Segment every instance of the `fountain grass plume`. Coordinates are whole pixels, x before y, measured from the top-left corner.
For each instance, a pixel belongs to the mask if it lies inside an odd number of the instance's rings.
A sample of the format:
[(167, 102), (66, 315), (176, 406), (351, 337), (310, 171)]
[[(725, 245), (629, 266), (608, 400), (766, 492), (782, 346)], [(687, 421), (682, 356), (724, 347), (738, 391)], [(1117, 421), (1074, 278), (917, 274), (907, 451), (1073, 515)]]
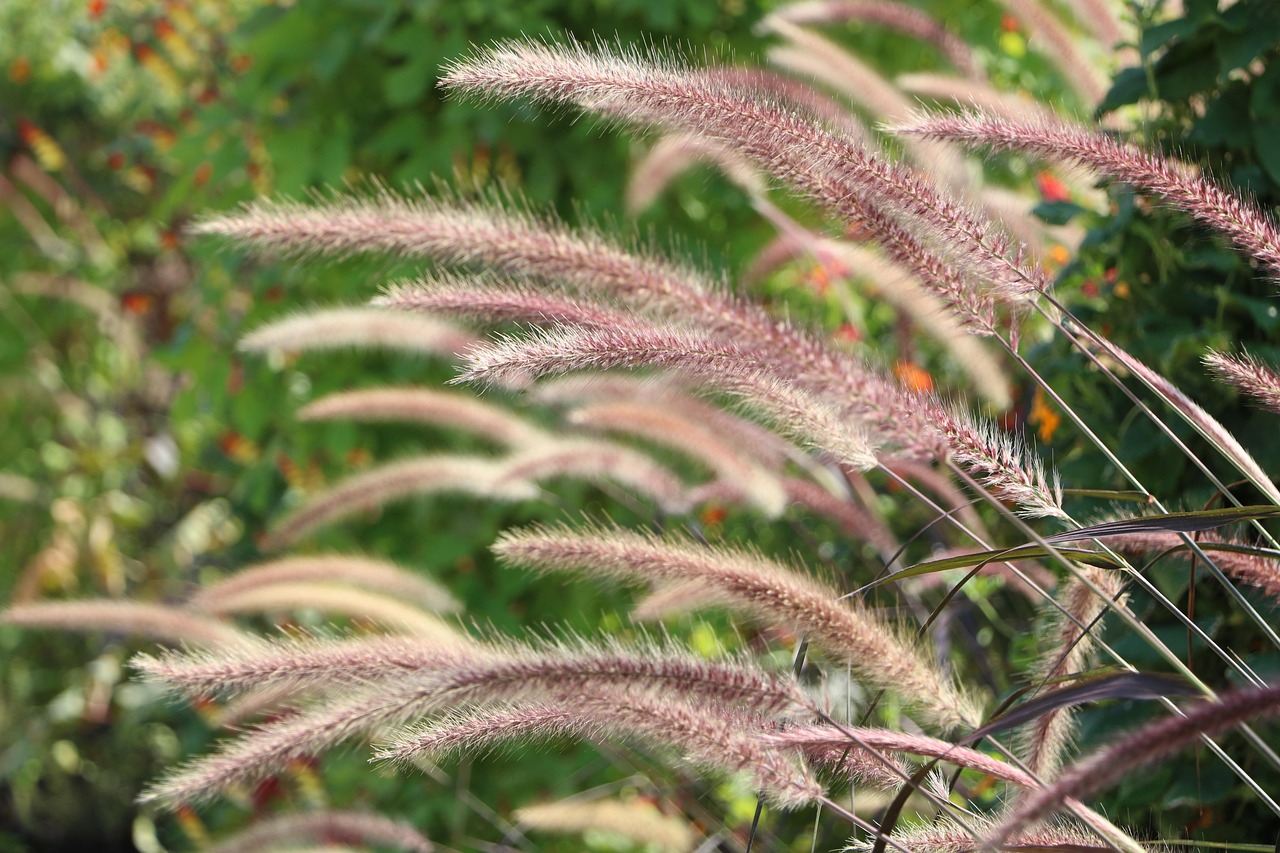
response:
[(772, 22), (781, 21), (796, 25), (817, 25), (845, 23), (851, 21), (875, 24), (889, 28), (931, 44), (959, 71), (971, 79), (980, 80), (986, 76), (966, 42), (937, 20), (923, 11), (905, 3), (892, 0), (802, 0), (787, 4), (768, 15), (761, 24), (762, 28), (771, 29)]
[(1043, 287), (1043, 273), (1027, 267), (998, 229), (939, 192), (919, 175), (868, 152), (847, 138), (830, 133), (819, 123), (770, 100), (761, 93), (696, 74), (669, 59), (587, 48), (574, 42), (562, 46), (526, 41), (501, 43), (448, 65), (441, 84), (451, 91), (492, 99), (529, 97), (567, 106), (576, 106), (630, 122), (697, 133), (721, 141), (783, 181), (830, 208), (848, 224), (859, 223), (871, 229), (897, 260), (920, 274), (974, 331), (995, 330), (989, 294), (963, 280), (885, 211), (910, 218), (912, 226), (931, 229), (931, 239), (1006, 299), (1018, 303), (1027, 293)]
[(199, 610), (219, 611), (219, 601), (225, 596), (260, 586), (303, 581), (343, 583), (385, 593), (435, 612), (455, 612), (462, 606), (445, 587), (415, 572), (391, 562), (355, 554), (322, 553), (310, 555), (294, 555), (243, 568), (217, 581), (202, 586), (186, 601), (186, 606)]
[(413, 495), (454, 492), (483, 495), (491, 499), (527, 499), (537, 494), (528, 484), (509, 481), (499, 486), (497, 480), (505, 471), (500, 462), (491, 458), (459, 455), (440, 455), (413, 458), (392, 462), (347, 478), (308, 499), (304, 505), (277, 523), (266, 543), (268, 549), (279, 549), (294, 543), (317, 528), (354, 515), (379, 508), (393, 501)]
[[(797, 750), (825, 764), (838, 764), (843, 751), (874, 750), (883, 753), (907, 753), (945, 761), (957, 766), (979, 771), (995, 779), (1025, 788), (1039, 787), (1035, 778), (1015, 765), (997, 759), (979, 751), (935, 738), (891, 730), (860, 727), (840, 727), (809, 724), (789, 727), (766, 736), (765, 740), (777, 748)], [(900, 785), (905, 779), (897, 775), (894, 782)]]
[(1204, 358), (1204, 362), (1217, 378), (1253, 399), (1256, 404), (1273, 413), (1280, 413), (1280, 373), (1249, 354), (1235, 355), (1210, 351)]
[(753, 462), (750, 456), (755, 448), (733, 446), (711, 427), (706, 427), (667, 410), (657, 409), (643, 402), (616, 401), (590, 404), (571, 410), (566, 420), (574, 426), (630, 435), (672, 447), (712, 470), (717, 478), (733, 485), (767, 517), (776, 518), (785, 509), (786, 495), (777, 476)]
[(679, 513), (688, 509), (687, 490), (680, 476), (645, 453), (624, 445), (601, 439), (568, 437), (514, 454), (503, 460), (496, 482), (500, 488), (508, 484), (533, 486), (559, 478), (577, 479), (599, 485), (613, 483), (621, 486), (633, 495), (645, 498), (664, 511)]
[(718, 434), (724, 444), (734, 448), (740, 453), (749, 448), (753, 463), (775, 473), (780, 473), (788, 460), (802, 462), (804, 457), (799, 450), (776, 433), (759, 424), (711, 402), (694, 396), (687, 387), (672, 381), (672, 377), (607, 374), (598, 376), (579, 375), (543, 381), (528, 393), (534, 401), (574, 408), (616, 403), (656, 410)]
[(513, 322), (607, 326), (623, 322), (630, 313), (605, 297), (577, 292), (565, 293), (545, 285), (534, 285), (522, 280), (501, 280), (493, 276), (456, 274), (445, 272), (389, 284), (371, 304), (381, 307), (449, 316), (487, 326)]
[(507, 408), (477, 400), (474, 396), (441, 390), (411, 387), (389, 387), (337, 392), (313, 401), (297, 411), (298, 420), (337, 420), (348, 419), (363, 422), (395, 421), (446, 426), (474, 434), (513, 449), (523, 449), (551, 440), (549, 434), (516, 415)]
[(1023, 445), (1012, 436), (1002, 433), (990, 422), (976, 420), (965, 412), (922, 399), (922, 405), (927, 408), (946, 440), (946, 457), (983, 484), (993, 496), (1013, 504), (1018, 515), (1029, 518), (1069, 518), (1062, 508), (1062, 489), (1055, 471), (1051, 482), (1038, 458), (1029, 454)]
[(93, 599), (42, 601), (20, 604), (0, 611), (0, 623), (29, 628), (45, 628), (86, 632), (106, 632), (129, 636), (143, 636), (159, 642), (182, 645), (235, 647), (249, 640), (249, 635), (227, 622), (172, 606), (103, 598)]
[(385, 594), (342, 584), (322, 581), (298, 580), (253, 585), (222, 594), (206, 608), (217, 615), (236, 615), (316, 611), (324, 614), (339, 615), (358, 622), (380, 625), (387, 630), (414, 634), (426, 637), (448, 637), (456, 632), (438, 616), (416, 604)]
[(479, 340), (473, 334), (437, 319), (367, 307), (348, 307), (327, 309), (297, 314), (259, 326), (239, 341), (241, 350), (256, 352), (273, 350), (295, 352), (353, 347), (401, 350), (455, 359)]
[(587, 691), (563, 702), (494, 707), (471, 714), (454, 714), (421, 726), (391, 740), (374, 756), (382, 760), (409, 761), (416, 757), (432, 758), (450, 754), (482, 752), (513, 741), (568, 736), (598, 741), (613, 738), (630, 739), (679, 751), (687, 761), (704, 768), (751, 775), (760, 794), (779, 808), (789, 809), (812, 803), (822, 796), (822, 789), (803, 764), (763, 745), (759, 736), (767, 722), (758, 717), (710, 705), (694, 705), (670, 695), (602, 695)]
[(283, 688), (288, 694), (395, 679), (450, 666), (488, 654), (487, 648), (457, 631), (451, 636), (377, 635), (338, 637), (298, 633), (242, 645), (136, 655), (130, 665), (148, 680), (192, 697), (248, 695), (262, 688)]
[[(904, 118), (913, 112), (915, 103), (873, 67), (859, 59), (835, 42), (815, 32), (780, 19), (765, 21), (764, 25), (785, 39), (785, 43), (769, 48), (769, 62), (797, 75), (811, 78), (844, 95), (870, 114), (887, 119)], [(904, 146), (912, 162), (928, 165), (931, 177), (944, 186), (959, 188), (967, 183), (968, 173), (963, 156), (954, 146), (922, 140), (914, 140)]]
[(526, 383), (541, 376), (624, 367), (672, 370), (714, 391), (738, 397), (770, 418), (781, 432), (830, 453), (840, 461), (862, 471), (876, 464), (873, 445), (866, 435), (872, 428), (849, 423), (853, 406), (876, 417), (874, 428), (889, 432), (898, 443), (918, 443), (921, 432), (911, 433), (907, 427), (917, 425), (926, 430), (918, 412), (910, 407), (902, 390), (869, 375), (863, 397), (841, 408), (829, 397), (815, 395), (769, 360), (767, 354), (699, 330), (634, 323), (629, 326), (605, 329), (567, 327), (536, 332), (524, 337), (505, 337), (470, 352), (466, 371), (454, 381), (511, 384)]
[(616, 528), (593, 528), (582, 531), (561, 527), (545, 527), (503, 533), (492, 549), (505, 562), (541, 571), (574, 572), (648, 583), (702, 583), (707, 599), (772, 624), (784, 626), (807, 636), (812, 643), (874, 685), (896, 691), (943, 729), (976, 724), (979, 714), (974, 704), (951, 680), (940, 673), (923, 650), (905, 639), (900, 631), (858, 603), (840, 600), (839, 592), (809, 577), (749, 550), (712, 547), (681, 538), (666, 539)]
[(1273, 278), (1280, 278), (1280, 229), (1273, 217), (1239, 191), (1223, 187), (1189, 167), (1103, 133), (1063, 123), (1046, 121), (1018, 122), (974, 112), (919, 116), (909, 123), (892, 128), (895, 132), (952, 141), (973, 147), (1015, 151), (1074, 162), (1111, 179), (1130, 184), (1140, 192), (1153, 195), (1230, 238), (1268, 271)]
[[(947, 816), (940, 816), (934, 820), (896, 827), (892, 837), (905, 849), (919, 853), (975, 853), (976, 845), (972, 830), (975, 822), (980, 826), (990, 826), (991, 822), (970, 814), (965, 816), (969, 826), (962, 826)], [(1097, 837), (1071, 825), (1061, 824), (1038, 827), (1012, 837), (1002, 849), (1011, 853), (1051, 853), (1106, 853), (1117, 848), (1101, 841)], [(846, 849), (847, 853), (871, 853), (875, 846), (874, 840), (852, 840)]]
[(501, 703), (551, 701), (578, 706), (593, 696), (602, 704), (620, 705), (652, 693), (673, 701), (678, 696), (703, 709), (742, 705), (750, 709), (792, 708), (804, 701), (794, 684), (740, 663), (707, 661), (655, 646), (614, 650), (607, 646), (565, 645), (531, 648), (509, 643), (462, 654), (459, 662), (446, 668), (407, 674), (402, 666), (390, 665), (387, 679), (369, 678), (359, 687), (302, 707), (296, 714), (264, 725), (177, 770), (143, 794), (142, 802), (157, 802), (172, 807), (208, 799), (234, 785), (251, 782), (298, 757), (316, 754), (350, 738), (404, 725), (432, 713), (455, 708)]
[[(1196, 547), (1207, 553), (1215, 566), (1228, 576), (1259, 589), (1275, 604), (1280, 604), (1280, 552), (1251, 546), (1245, 542), (1217, 536), (1210, 533), (1198, 533), (1194, 539)], [(1196, 561), (1197, 557), (1179, 534), (1149, 531), (1114, 537), (1104, 537), (1101, 541), (1109, 547), (1122, 553), (1140, 555), (1149, 559), (1164, 556), (1172, 556), (1184, 560)]]
[(728, 179), (752, 196), (763, 196), (767, 191), (766, 183), (752, 165), (724, 146), (696, 135), (680, 133), (668, 135), (658, 140), (634, 166), (626, 191), (626, 209), (634, 215), (641, 212), (651, 205), (677, 176), (697, 165), (705, 163), (718, 167)]
[(1033, 39), (1038, 35), (1050, 48), (1042, 53), (1060, 72), (1063, 78), (1090, 107), (1099, 104), (1107, 93), (1107, 85), (1098, 72), (1096, 63), (1088, 61), (1082, 52), (1080, 40), (1073, 36), (1060, 19), (1039, 0), (1001, 0), (1001, 4), (1029, 31)]
[[(1038, 687), (1084, 672), (1090, 667), (1102, 629), (1100, 618), (1114, 600), (1123, 603), (1122, 594), (1124, 582), (1119, 573), (1091, 567), (1081, 567), (1081, 576), (1104, 594), (1098, 595), (1075, 576), (1067, 580), (1057, 597), (1061, 608), (1048, 611), (1048, 628), (1041, 635), (1054, 638), (1030, 673), (1030, 683)], [(1045, 711), (1024, 728), (1021, 734), (1019, 752), (1029, 772), (1039, 779), (1051, 779), (1058, 773), (1074, 732), (1074, 715), (1068, 707)]]

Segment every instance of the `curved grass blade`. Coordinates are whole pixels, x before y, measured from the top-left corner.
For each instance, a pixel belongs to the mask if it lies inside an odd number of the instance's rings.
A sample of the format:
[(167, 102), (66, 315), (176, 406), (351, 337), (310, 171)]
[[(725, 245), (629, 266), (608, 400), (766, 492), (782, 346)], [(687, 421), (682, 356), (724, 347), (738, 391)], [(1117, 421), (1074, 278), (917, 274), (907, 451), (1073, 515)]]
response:
[(1161, 674), (1123, 672), (1080, 679), (1075, 685), (1051, 691), (1014, 707), (1010, 710), (993, 718), (986, 724), (965, 737), (960, 743), (966, 745), (991, 735), (1026, 723), (1046, 713), (1073, 706), (1110, 699), (1153, 700), (1173, 696), (1186, 696), (1199, 695), (1199, 691), (1179, 678)]
[(1125, 501), (1139, 503), (1148, 503), (1150, 499), (1146, 493), (1138, 490), (1122, 490), (1075, 488), (1063, 487), (1061, 491), (1064, 496), (1095, 498), (1110, 501)]
[(1199, 511), (1168, 513), (1109, 522), (1055, 534), (1045, 538), (1048, 543), (1068, 542), (1107, 536), (1118, 536), (1152, 532), (1192, 533), (1212, 529), (1232, 523), (1280, 516), (1280, 507), (1269, 505), (1252, 505)]
[(1106, 569), (1122, 569), (1124, 564), (1104, 553), (1096, 551), (1077, 549), (1056, 549), (1052, 551), (1037, 544), (1014, 548), (984, 551), (922, 562), (876, 580), (841, 597), (847, 598), (855, 596), (888, 583), (903, 579), (955, 569), (976, 567), (980, 568), (988, 563), (1020, 560), (1043, 559), (1057, 554), (1084, 564)]

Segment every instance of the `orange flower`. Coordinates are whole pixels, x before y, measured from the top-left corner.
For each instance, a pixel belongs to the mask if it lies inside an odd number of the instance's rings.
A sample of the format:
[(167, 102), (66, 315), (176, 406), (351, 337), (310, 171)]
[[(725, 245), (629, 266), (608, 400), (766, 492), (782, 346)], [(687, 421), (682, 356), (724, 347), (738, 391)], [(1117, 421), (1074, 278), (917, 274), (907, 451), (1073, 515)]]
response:
[(121, 306), (125, 312), (137, 316), (146, 315), (149, 311), (152, 304), (152, 298), (149, 294), (138, 291), (129, 291), (121, 295)]
[(926, 370), (910, 362), (900, 361), (894, 365), (894, 372), (899, 381), (908, 389), (917, 392), (927, 393), (933, 390), (934, 384), (932, 377)]
[(19, 138), (29, 147), (41, 167), (47, 171), (52, 172), (60, 170), (66, 163), (66, 156), (57, 142), (40, 128), (25, 118), (19, 118), (17, 124)]
[(175, 816), (180, 826), (190, 841), (200, 848), (207, 846), (211, 843), (209, 835), (205, 826), (196, 812), (192, 808), (185, 806), (179, 806), (175, 811)]
[(701, 523), (704, 527), (711, 528), (717, 527), (722, 524), (727, 516), (727, 512), (725, 508), (717, 504), (713, 504), (704, 508), (700, 515), (700, 519)]
[(31, 64), (29, 60), (23, 57), (19, 57), (11, 62), (8, 70), (8, 74), (11, 81), (17, 84), (22, 84), (28, 81), (31, 75)]
[(219, 439), (219, 447), (225, 455), (237, 463), (244, 464), (252, 462), (258, 458), (259, 450), (256, 444), (249, 438), (233, 431), (228, 431)]
[(820, 296), (824, 296), (828, 291), (830, 287), (831, 279), (828, 269), (822, 264), (818, 264), (809, 271), (805, 278), (806, 283), (812, 286), (815, 292)]
[(1039, 440), (1045, 443), (1049, 443), (1062, 421), (1062, 416), (1055, 411), (1048, 403), (1043, 388), (1038, 388), (1034, 396), (1032, 406), (1027, 420), (1029, 424), (1036, 428), (1036, 433)]
[(1070, 259), (1070, 254), (1066, 247), (1059, 245), (1055, 245), (1049, 251), (1047, 260), (1052, 267), (1059, 268), (1063, 267)]

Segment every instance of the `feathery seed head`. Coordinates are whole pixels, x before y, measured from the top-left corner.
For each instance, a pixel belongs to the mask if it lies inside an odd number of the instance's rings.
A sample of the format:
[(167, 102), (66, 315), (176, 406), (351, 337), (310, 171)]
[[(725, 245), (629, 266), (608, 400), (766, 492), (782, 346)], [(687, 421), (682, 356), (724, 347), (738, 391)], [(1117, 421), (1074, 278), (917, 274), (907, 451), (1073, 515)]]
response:
[(12, 606), (0, 612), (0, 623), (30, 628), (48, 628), (60, 630), (109, 632), (129, 636), (145, 636), (160, 642), (204, 646), (234, 646), (249, 641), (249, 636), (228, 623), (217, 619), (169, 606), (103, 598), (99, 599), (44, 601)]
[(393, 349), (442, 356), (453, 359), (477, 342), (474, 335), (435, 319), (373, 308), (336, 308), (295, 315), (258, 327), (240, 341), (240, 349), (253, 352), (273, 350), (292, 351), (325, 350), (350, 346)]
[(365, 422), (400, 421), (444, 425), (470, 432), (511, 448), (527, 448), (550, 440), (548, 434), (512, 413), (509, 409), (480, 401), (468, 395), (432, 389), (407, 387), (365, 389), (335, 393), (309, 403), (297, 412), (299, 420), (330, 420), (347, 418)]
[(923, 116), (909, 123), (892, 129), (896, 132), (937, 138), (972, 146), (1025, 152), (1034, 155), (1070, 160), (1112, 179), (1128, 183), (1140, 191), (1158, 197), (1227, 236), (1265, 267), (1273, 277), (1280, 277), (1280, 226), (1263, 210), (1238, 192), (1230, 191), (1193, 172), (1186, 166), (1106, 135), (1055, 121), (1015, 121), (974, 112)]
[(1235, 356), (1219, 352), (1210, 352), (1204, 358), (1204, 362), (1218, 379), (1234, 387), (1239, 391), (1253, 398), (1257, 404), (1274, 413), (1280, 413), (1280, 373), (1251, 355), (1246, 354)]
[(279, 523), (269, 539), (268, 547), (274, 549), (288, 546), (319, 526), (378, 508), (392, 501), (413, 495), (446, 492), (458, 492), (483, 495), (492, 499), (520, 500), (536, 496), (536, 491), (526, 484), (510, 481), (499, 483), (506, 471), (501, 463), (488, 457), (452, 456), (427, 456), (390, 463), (350, 477), (311, 498), (301, 507)]
[(415, 572), (390, 562), (354, 554), (317, 554), (291, 556), (247, 567), (200, 589), (188, 600), (187, 607), (219, 613), (219, 602), (223, 597), (257, 587), (282, 583), (307, 582), (331, 582), (347, 584), (385, 593), (401, 599), (406, 599), (435, 612), (454, 612), (461, 606), (447, 589)]
[(659, 583), (702, 583), (706, 599), (774, 624), (784, 625), (806, 634), (816, 646), (851, 666), (859, 676), (878, 686), (897, 691), (944, 728), (976, 723), (979, 714), (974, 706), (950, 680), (940, 674), (924, 653), (902, 638), (895, 629), (858, 604), (838, 600), (839, 593), (813, 579), (771, 561), (754, 552), (711, 547), (684, 540), (667, 540), (619, 529), (595, 529), (583, 533), (564, 528), (539, 528), (502, 534), (493, 549), (502, 560), (542, 571), (578, 571), (599, 576)]
[(1138, 769), (1163, 760), (1201, 738), (1229, 730), (1249, 721), (1273, 718), (1280, 714), (1280, 684), (1266, 687), (1239, 689), (1220, 695), (1217, 701), (1199, 702), (1182, 712), (1159, 719), (1113, 741), (1065, 769), (1056, 781), (1027, 795), (983, 839), (983, 849), (1000, 849), (1012, 838), (1043, 820), (1068, 803), (1110, 786)]
[(1013, 503), (1019, 515), (1032, 518), (1040, 517), (1067, 518), (1065, 511), (1061, 508), (1062, 494), (1056, 472), (1051, 485), (1039, 459), (1031, 456), (1013, 436), (1001, 433), (993, 423), (975, 422), (967, 413), (927, 400), (926, 405), (946, 440), (945, 455), (989, 489), (995, 497)]

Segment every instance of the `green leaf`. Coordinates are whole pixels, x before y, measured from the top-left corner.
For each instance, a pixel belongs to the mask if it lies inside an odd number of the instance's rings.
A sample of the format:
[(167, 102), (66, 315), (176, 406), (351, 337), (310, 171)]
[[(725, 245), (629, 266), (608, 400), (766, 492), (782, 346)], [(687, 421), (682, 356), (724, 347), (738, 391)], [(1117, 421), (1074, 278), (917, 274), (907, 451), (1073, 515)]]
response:
[(1136, 103), (1149, 93), (1149, 82), (1145, 69), (1137, 67), (1120, 70), (1116, 75), (1111, 87), (1094, 113), (1099, 116), (1123, 106)]
[[(1171, 513), (1135, 518), (1095, 525), (1046, 537), (1046, 541), (1052, 544), (1109, 536), (1119, 536), (1150, 532), (1197, 532), (1245, 520), (1280, 517), (1280, 508), (1272, 506), (1247, 506), (1204, 511)], [(1053, 551), (1038, 545), (1027, 545), (1015, 548), (977, 552), (920, 563), (879, 579), (848, 594), (854, 596), (897, 580), (956, 569), (976, 567), (991, 563), (1052, 557)], [(1056, 550), (1057, 554), (1087, 565), (1110, 569), (1121, 569), (1124, 564), (1105, 554), (1088, 550), (1061, 548)]]
[(1249, 107), (1254, 117), (1260, 119), (1280, 118), (1280, 63), (1275, 63), (1253, 81), (1250, 90)]
[(1065, 225), (1078, 215), (1088, 212), (1087, 209), (1068, 201), (1055, 201), (1051, 202), (1043, 202), (1035, 206), (1031, 213), (1050, 225)]
[(1195, 33), (1201, 24), (1200, 20), (1192, 16), (1188, 15), (1147, 29), (1143, 32), (1139, 44), (1139, 49), (1144, 58), (1173, 40), (1183, 40)]
[(319, 147), (315, 168), (316, 178), (323, 183), (336, 184), (341, 182), (345, 172), (352, 159), (352, 144), (350, 123), (346, 116), (338, 116), (328, 130)]
[(1280, 117), (1267, 120), (1259, 120), (1253, 126), (1253, 135), (1258, 157), (1269, 177), (1280, 183)]
[(1164, 100), (1184, 100), (1195, 94), (1211, 89), (1218, 83), (1218, 62), (1213, 43), (1188, 43), (1174, 46), (1156, 65), (1156, 83), (1160, 98)]
[(276, 189), (285, 193), (295, 193), (310, 184), (315, 158), (314, 140), (316, 132), (315, 125), (301, 124), (280, 131), (269, 138), (267, 144), (275, 174)]
[(323, 82), (327, 82), (335, 78), (346, 63), (355, 44), (354, 33), (344, 30), (334, 34), (317, 50), (313, 63), (317, 79)]
[(1146, 493), (1134, 490), (1118, 490), (1075, 488), (1062, 488), (1063, 495), (1094, 498), (1113, 501), (1124, 501), (1146, 503), (1148, 499)]
[(1202, 117), (1196, 121), (1187, 137), (1188, 141), (1204, 145), (1235, 148), (1244, 148), (1252, 143), (1251, 127), (1253, 120), (1250, 114), (1249, 90), (1240, 84), (1226, 88), (1221, 95), (1208, 104)]
[(1280, 41), (1280, 4), (1273, 2), (1242, 2), (1223, 12), (1221, 19), (1224, 31), (1217, 40), (1220, 73), (1224, 74), (1249, 64), (1260, 54)]
[(436, 79), (430, 56), (424, 52), (413, 56), (404, 64), (386, 74), (383, 79), (383, 90), (389, 105), (395, 107), (404, 106), (417, 100), (426, 92), (428, 87)]

